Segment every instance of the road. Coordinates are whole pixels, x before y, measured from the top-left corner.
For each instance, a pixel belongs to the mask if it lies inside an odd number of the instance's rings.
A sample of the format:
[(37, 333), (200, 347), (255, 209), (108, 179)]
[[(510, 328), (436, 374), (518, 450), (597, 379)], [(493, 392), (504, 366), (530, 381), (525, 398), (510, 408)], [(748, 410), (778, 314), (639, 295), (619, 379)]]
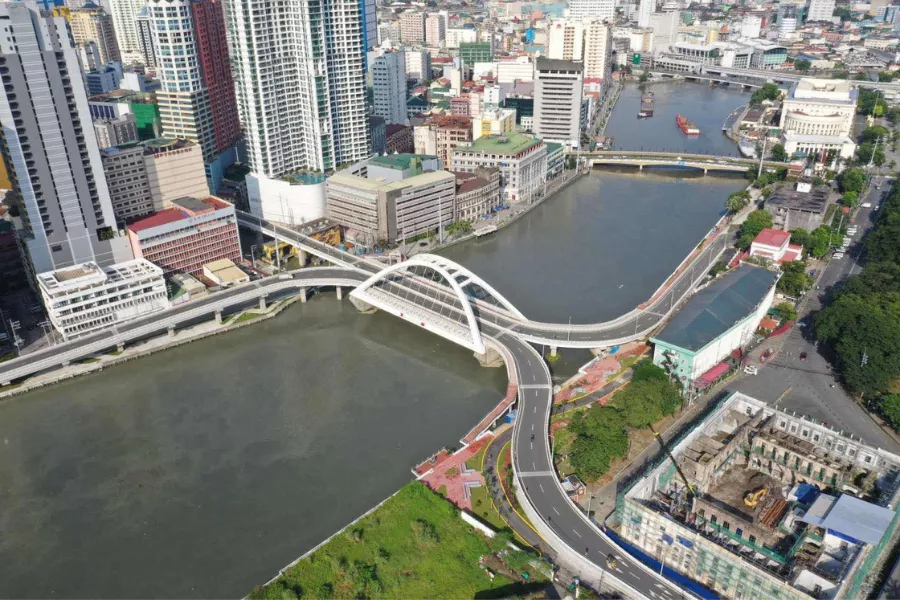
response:
[[(894, 438), (879, 427), (866, 412), (841, 386), (836, 376), (829, 367), (829, 359), (819, 351), (808, 327), (793, 327), (787, 335), (780, 352), (768, 363), (753, 362), (761, 367), (757, 376), (746, 376), (729, 386), (730, 390), (740, 391), (758, 399), (773, 401), (789, 387), (791, 391), (780, 401), (779, 406), (830, 424), (856, 436), (871, 444), (893, 452), (900, 451), (900, 446)], [(862, 201), (872, 203), (872, 208), (860, 208), (852, 221), (860, 227), (848, 252), (843, 259), (833, 259), (827, 265), (818, 282), (819, 290), (812, 290), (797, 318), (801, 324), (809, 323), (811, 314), (821, 309), (828, 289), (852, 274), (857, 274), (862, 270), (859, 261), (863, 248), (862, 239), (870, 231), (877, 213), (876, 208), (888, 190), (889, 185), (882, 185), (882, 190), (872, 188)], [(806, 360), (799, 359), (802, 352), (807, 354)]]

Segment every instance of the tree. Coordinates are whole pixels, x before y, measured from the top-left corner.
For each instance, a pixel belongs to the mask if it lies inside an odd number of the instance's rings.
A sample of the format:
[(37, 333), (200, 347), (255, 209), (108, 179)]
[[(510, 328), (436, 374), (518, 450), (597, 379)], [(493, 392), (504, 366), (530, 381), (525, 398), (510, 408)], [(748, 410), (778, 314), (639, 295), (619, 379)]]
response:
[(852, 15), (850, 9), (846, 6), (836, 6), (833, 12), (833, 16), (839, 17), (841, 21), (848, 21), (852, 20)]
[(742, 190), (730, 194), (725, 203), (725, 207), (730, 214), (735, 214), (741, 211), (750, 203), (751, 197), (748, 191)]
[(802, 228), (798, 228), (791, 231), (791, 236), (790, 243), (798, 245), (805, 247), (809, 246), (811, 241), (811, 234)]
[(787, 159), (787, 154), (785, 148), (782, 144), (775, 144), (771, 150), (771, 160), (778, 162), (785, 162)]
[(849, 192), (844, 193), (841, 199), (841, 204), (851, 208), (857, 205), (858, 201), (858, 193), (851, 191), (847, 191)]
[(886, 138), (890, 136), (888, 129), (882, 126), (874, 125), (875, 126), (868, 127), (860, 134), (860, 143), (873, 143), (880, 138)]
[(881, 398), (880, 407), (882, 414), (894, 429), (900, 429), (900, 394), (890, 394)]
[(775, 101), (780, 97), (781, 93), (779, 86), (773, 83), (766, 83), (754, 92), (751, 96), (751, 104), (757, 104), (767, 100), (770, 101)]
[(783, 302), (776, 306), (773, 313), (783, 322), (793, 321), (796, 320), (797, 314), (793, 305), (787, 302)]
[(794, 61), (794, 68), (798, 71), (805, 73), (809, 71), (811, 67), (811, 61), (803, 59), (799, 59)]
[(871, 143), (862, 143), (857, 148), (857, 160), (859, 164), (865, 165), (869, 163), (870, 161), (880, 167), (884, 163), (886, 158), (882, 144), (877, 146)]
[(887, 105), (880, 92), (876, 91), (863, 91), (859, 91), (857, 106), (857, 111), (861, 114), (868, 115), (881, 116), (887, 109)]
[(737, 244), (740, 249), (745, 250), (749, 248), (751, 243), (762, 230), (771, 227), (773, 223), (772, 215), (768, 211), (759, 209), (749, 213), (741, 227), (739, 239)]
[(606, 472), (612, 459), (626, 455), (628, 450), (628, 435), (625, 429), (623, 419), (619, 411), (609, 406), (595, 405), (584, 413), (577, 413), (570, 424), (570, 429), (578, 436), (570, 448), (570, 463), (577, 474), (586, 482), (595, 481)]
[(838, 185), (840, 190), (844, 193), (850, 191), (860, 193), (864, 189), (866, 178), (865, 174), (861, 169), (855, 168), (843, 171), (838, 177)]
[(883, 71), (878, 73), (878, 82), (891, 82), (894, 78), (894, 73), (887, 71)]
[(819, 227), (810, 234), (810, 239), (806, 248), (807, 254), (817, 258), (823, 258), (828, 252), (831, 245), (832, 231), (830, 227), (824, 225)]
[(807, 266), (805, 262), (801, 261), (792, 261), (781, 264), (782, 275), (777, 284), (777, 289), (785, 294), (793, 297), (797, 297), (812, 285), (812, 277), (806, 273)]
[(650, 79), (650, 75), (649, 71), (645, 69), (641, 74), (639, 77), (639, 82), (643, 83), (648, 81)]

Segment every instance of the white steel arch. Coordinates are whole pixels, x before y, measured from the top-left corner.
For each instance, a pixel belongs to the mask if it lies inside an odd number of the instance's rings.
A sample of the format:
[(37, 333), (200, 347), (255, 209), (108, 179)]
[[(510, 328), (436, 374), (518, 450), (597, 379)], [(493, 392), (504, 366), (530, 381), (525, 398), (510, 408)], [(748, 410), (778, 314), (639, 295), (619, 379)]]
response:
[(475, 284), (480, 287), (498, 302), (505, 309), (517, 318), (524, 320), (528, 320), (516, 307), (501, 294), (483, 279), (465, 267), (441, 256), (426, 253), (414, 256), (417, 258), (428, 261), (429, 266), (434, 265), (439, 265), (449, 272), (461, 287), (464, 288), (468, 285)]
[(369, 288), (384, 280), (393, 273), (400, 271), (406, 271), (417, 266), (429, 268), (440, 274), (451, 286), (459, 299), (466, 318), (471, 340), (471, 347), (477, 354), (484, 354), (486, 349), (482, 335), (472, 308), (470, 299), (454, 276), (440, 261), (435, 261), (436, 256), (424, 254), (415, 256), (408, 260), (388, 266), (370, 277), (351, 292), (351, 296), (374, 306), (380, 306), (379, 302), (368, 293)]

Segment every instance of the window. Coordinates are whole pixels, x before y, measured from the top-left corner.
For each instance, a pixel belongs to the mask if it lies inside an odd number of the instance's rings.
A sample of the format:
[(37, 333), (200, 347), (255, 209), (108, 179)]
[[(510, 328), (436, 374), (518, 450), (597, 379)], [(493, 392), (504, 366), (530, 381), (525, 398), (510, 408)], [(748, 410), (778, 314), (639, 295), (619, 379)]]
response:
[(748, 538), (750, 543), (754, 543), (754, 545), (756, 541), (756, 537), (753, 535), (749, 535), (749, 537)]

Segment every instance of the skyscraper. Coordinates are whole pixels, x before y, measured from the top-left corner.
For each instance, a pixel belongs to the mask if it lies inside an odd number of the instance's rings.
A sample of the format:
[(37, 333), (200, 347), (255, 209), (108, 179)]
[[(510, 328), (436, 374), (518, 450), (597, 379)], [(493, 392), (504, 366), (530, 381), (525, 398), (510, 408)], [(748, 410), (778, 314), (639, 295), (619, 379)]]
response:
[(140, 46), (136, 22), (136, 16), (144, 4), (146, 0), (108, 0), (118, 45), (124, 61), (140, 57)]
[(610, 25), (598, 19), (592, 21), (586, 25), (585, 32), (584, 65), (584, 78), (599, 78), (606, 81), (611, 71), (612, 49), (612, 31)]
[(226, 3), (226, 17), (239, 110), (244, 128), (248, 160), (253, 172), (274, 178), (303, 169), (326, 171), (344, 163), (358, 161), (366, 156), (369, 144), (366, 107), (364, 30), (366, 5), (356, 0), (297, 0), (287, 3), (280, 0), (232, 0)]
[(233, 149), (240, 136), (240, 130), (233, 80), (231, 76), (222, 4), (220, 0), (149, 0), (148, 9), (155, 55), (158, 66), (157, 73), (162, 87), (157, 93), (163, 136), (196, 141), (201, 147), (209, 171), (210, 187), (214, 190), (220, 182), (224, 169), (235, 161), (236, 156), (224, 157), (222, 165), (217, 165), (221, 154)]
[(584, 50), (584, 22), (580, 20), (559, 20), (553, 22), (549, 28), (547, 57), (552, 59), (581, 61)]
[(0, 3), (0, 77), (4, 86), (0, 92), (0, 119), (3, 123), (2, 153), (15, 174), (13, 193), (18, 199), (25, 226), (25, 242), (34, 271), (40, 273), (89, 261), (104, 265), (132, 259), (127, 239), (116, 236), (115, 219), (95, 136), (77, 56), (64, 18), (44, 15), (33, 0)]
[(534, 134), (543, 140), (562, 144), (570, 149), (577, 150), (580, 145), (581, 123), (581, 110), (583, 86), (583, 69), (582, 64), (568, 61), (538, 58), (535, 68), (534, 109)]
[(656, 0), (640, 0), (639, 4), (637, 21), (638, 27), (645, 28), (650, 26), (650, 15), (657, 10), (656, 9), (657, 4)]
[(374, 114), (385, 119), (386, 124), (407, 124), (405, 51), (401, 50), (385, 52), (374, 59), (372, 67), (374, 110)]
[(155, 69), (157, 65), (154, 42), (152, 32), (152, 22), (150, 15), (149, 7), (144, 5), (135, 17), (138, 36), (138, 40), (143, 64), (147, 67)]
[(96, 42), (101, 64), (121, 60), (112, 19), (102, 8), (92, 3), (86, 3), (79, 9), (71, 10), (69, 22), (74, 40), (77, 44), (83, 44), (92, 41)]

